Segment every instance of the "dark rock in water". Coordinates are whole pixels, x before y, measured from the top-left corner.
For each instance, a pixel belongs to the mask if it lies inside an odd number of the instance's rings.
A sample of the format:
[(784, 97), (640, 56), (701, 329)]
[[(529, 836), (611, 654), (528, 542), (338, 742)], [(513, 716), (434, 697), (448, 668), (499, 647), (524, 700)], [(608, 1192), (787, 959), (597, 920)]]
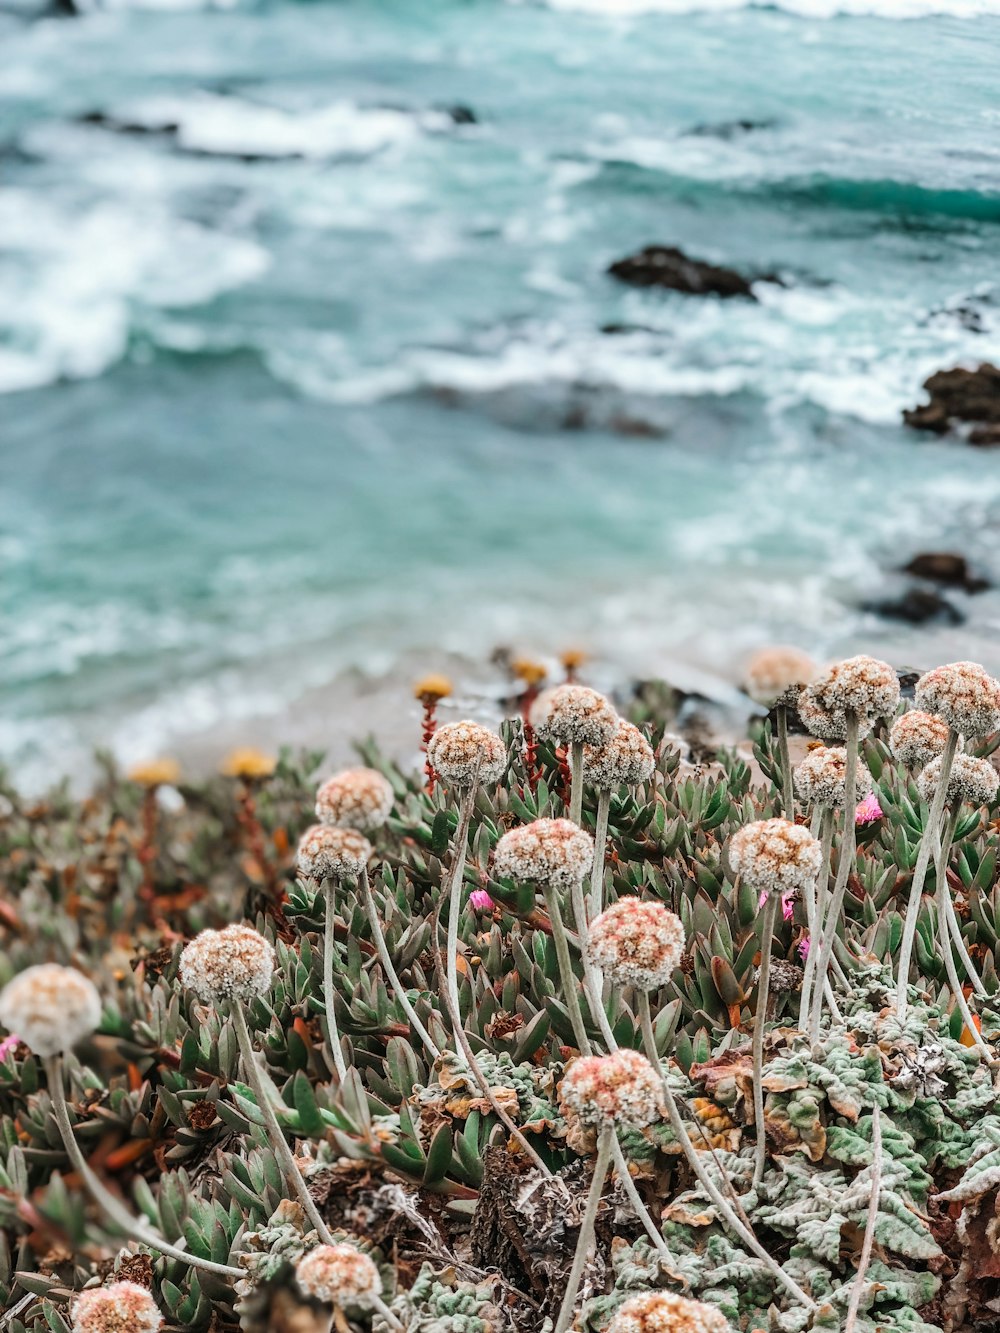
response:
[(105, 129), (125, 135), (164, 136), (177, 135), (181, 126), (176, 122), (148, 123), (124, 121), (102, 111), (93, 111), (79, 115), (76, 119), (78, 123)]
[(727, 121), (699, 124), (685, 131), (685, 135), (695, 137), (712, 137), (728, 141), (744, 134), (775, 128), (779, 123), (776, 118), (767, 118), (758, 120), (741, 118)]
[(990, 587), (989, 581), (973, 575), (970, 570), (967, 559), (962, 555), (950, 552), (923, 552), (914, 556), (903, 568), (902, 572), (943, 585), (961, 589), (970, 593), (980, 592)]
[(974, 370), (958, 367), (937, 372), (925, 381), (923, 387), (930, 397), (930, 403), (902, 412), (905, 423), (916, 429), (945, 434), (960, 422), (978, 423), (970, 438), (971, 443), (990, 445), (1000, 443), (1000, 368), (990, 363), (983, 363)]
[(740, 297), (755, 299), (750, 282), (742, 275), (734, 270), (689, 257), (676, 247), (652, 245), (609, 265), (608, 273), (624, 282), (641, 287), (659, 287), (695, 295), (716, 295), (723, 298)]
[(454, 123), (459, 125), (468, 124), (478, 124), (478, 118), (473, 110), (467, 106), (460, 104), (456, 104), (443, 108), (451, 118)]
[(914, 624), (937, 623), (955, 625), (963, 623), (965, 617), (952, 603), (939, 593), (918, 587), (910, 587), (898, 596), (864, 603), (863, 609), (888, 619), (905, 621)]

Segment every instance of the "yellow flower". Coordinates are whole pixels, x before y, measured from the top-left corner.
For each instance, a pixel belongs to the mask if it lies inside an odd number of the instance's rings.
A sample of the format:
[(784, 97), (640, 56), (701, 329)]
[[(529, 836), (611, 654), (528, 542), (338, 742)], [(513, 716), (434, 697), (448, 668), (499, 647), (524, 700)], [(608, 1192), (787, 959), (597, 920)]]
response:
[(579, 648), (568, 648), (561, 655), (561, 662), (565, 669), (569, 671), (575, 670), (582, 666), (588, 659), (589, 655), (583, 650)]
[(540, 684), (547, 676), (547, 670), (544, 665), (533, 659), (519, 657), (512, 660), (510, 664), (510, 669), (513, 675), (530, 687)]
[(414, 698), (423, 701), (439, 700), (451, 695), (453, 688), (452, 683), (449, 678), (441, 674), (432, 673), (420, 679), (414, 686)]
[(230, 752), (221, 766), (221, 772), (227, 776), (247, 779), (269, 777), (275, 771), (276, 759), (253, 747), (239, 747)]
[(161, 758), (131, 767), (127, 774), (129, 780), (145, 787), (152, 788), (164, 785), (177, 783), (181, 775), (181, 768), (178, 762), (170, 758)]

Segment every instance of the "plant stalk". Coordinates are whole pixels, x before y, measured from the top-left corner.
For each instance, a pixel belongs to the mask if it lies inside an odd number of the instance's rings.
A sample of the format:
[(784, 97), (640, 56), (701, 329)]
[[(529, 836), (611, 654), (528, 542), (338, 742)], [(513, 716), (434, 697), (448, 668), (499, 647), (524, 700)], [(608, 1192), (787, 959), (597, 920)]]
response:
[(567, 937), (562, 917), (557, 891), (546, 884), (544, 894), (552, 928), (552, 936), (556, 951), (558, 967), (577, 1047), (583, 1055), (591, 1055), (591, 1048), (580, 1005), (577, 979), (573, 970)]
[(612, 1150), (615, 1169), (631, 1204), (639, 1220), (658, 1253), (663, 1264), (675, 1280), (683, 1281), (676, 1271), (676, 1261), (638, 1191), (616, 1134), (612, 1134)]
[(595, 1166), (567, 1287), (557, 1318), (554, 1333), (565, 1333), (572, 1323), (577, 1296), (594, 1236), (596, 1219), (611, 1156), (614, 1128), (610, 1124), (601, 1130), (598, 1140)]
[(569, 817), (576, 825), (581, 825), (582, 817), (583, 785), (583, 756), (584, 746), (582, 741), (572, 741), (570, 750), (571, 793)]
[(605, 857), (610, 810), (611, 792), (601, 787), (598, 794), (598, 802), (595, 831), (595, 852), (590, 884), (590, 920), (595, 919), (603, 910), (603, 902)]
[(763, 1067), (763, 1052), (769, 996), (770, 967), (772, 943), (780, 894), (777, 890), (772, 890), (768, 896), (764, 910), (761, 960), (758, 976), (758, 992), (752, 1039), (752, 1051), (753, 1071), (752, 1080), (756, 1136), (752, 1188), (756, 1188), (763, 1176), (766, 1159), (766, 1134), (764, 1110)]
[(882, 1147), (880, 1109), (877, 1102), (873, 1108), (872, 1131), (872, 1187), (861, 1254), (844, 1327), (844, 1333), (854, 1333), (859, 1308), (865, 1285), (865, 1280), (873, 1249), (881, 1192), (882, 1166)]
[(323, 980), (325, 1013), (329, 1045), (338, 1079), (342, 1085), (347, 1080), (347, 1066), (344, 1058), (335, 1011), (333, 958), (335, 949), (335, 886), (334, 881), (326, 877), (323, 882), (325, 901), (325, 930), (323, 954)]
[(454, 1013), (461, 1024), (461, 1008), (459, 996), (457, 960), (458, 952), (458, 932), (461, 897), (469, 829), (478, 783), (477, 777), (463, 793), (460, 804), (459, 821), (456, 832), (452, 866), (449, 878), (446, 971), (446, 982)]
[(411, 1025), (423, 1044), (433, 1063), (440, 1057), (441, 1052), (420, 1020), (406, 994), (391, 958), (378, 915), (366, 865), (359, 876), (364, 902), (379, 960), (397, 1000)]
[(776, 707), (777, 731), (781, 771), (782, 801), (785, 818), (793, 823), (795, 818), (795, 810), (793, 776), (789, 750), (787, 709), (782, 703)]

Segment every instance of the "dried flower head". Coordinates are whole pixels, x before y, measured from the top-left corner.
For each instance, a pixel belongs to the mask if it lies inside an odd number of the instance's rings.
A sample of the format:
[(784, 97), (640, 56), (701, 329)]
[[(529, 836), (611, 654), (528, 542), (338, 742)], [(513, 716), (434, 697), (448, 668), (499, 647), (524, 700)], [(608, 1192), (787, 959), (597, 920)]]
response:
[(0, 993), (0, 1023), (11, 1032), (16, 1032), (36, 1055), (47, 1058), (68, 1050), (95, 1031), (101, 1021), (102, 1007), (99, 993), (91, 981), (76, 969), (55, 964), (42, 964), (27, 968), (12, 979)]
[(370, 768), (357, 768), (340, 771), (322, 784), (317, 793), (315, 812), (320, 822), (353, 828), (366, 833), (381, 827), (386, 821), (392, 809), (394, 798), (392, 786), (382, 774)]
[(182, 984), (192, 990), (205, 1002), (234, 999), (247, 1002), (269, 991), (276, 960), (274, 948), (256, 929), (240, 924), (233, 924), (221, 930), (206, 929), (198, 934), (182, 951), (179, 970)]
[(660, 1075), (645, 1056), (633, 1049), (623, 1048), (609, 1055), (580, 1057), (572, 1062), (565, 1073), (560, 1090), (561, 1103), (565, 1109), (575, 1114), (582, 1124), (600, 1128), (610, 1122), (623, 1129), (641, 1129), (662, 1118), (666, 1111)]
[(372, 848), (367, 838), (356, 830), (327, 824), (316, 824), (307, 829), (299, 843), (296, 862), (299, 873), (304, 877), (317, 880), (328, 878), (339, 880), (360, 875), (372, 854)]
[[(798, 710), (801, 721), (812, 734), (823, 739), (843, 741), (847, 735), (847, 718), (845, 712), (832, 713), (822, 706), (807, 687), (798, 695)], [(859, 716), (857, 720), (859, 740), (869, 734), (874, 724), (874, 718)]]
[(627, 896), (620, 899), (595, 918), (590, 925), (586, 944), (588, 957), (616, 985), (632, 985), (643, 990), (651, 990), (668, 983), (680, 962), (684, 944), (684, 931), (680, 918), (659, 902)]
[(655, 759), (652, 747), (636, 726), (620, 718), (615, 729), (607, 741), (601, 746), (586, 746), (584, 750), (584, 781), (601, 789), (613, 791), (622, 785), (634, 786), (650, 780), (655, 768)]
[(506, 749), (499, 735), (474, 721), (465, 720), (447, 724), (437, 729), (427, 746), (428, 760), (439, 777), (448, 785), (463, 788), (469, 787), (476, 781), (483, 785), (494, 785), (503, 774), (507, 763)]
[(510, 663), (510, 669), (513, 675), (530, 688), (539, 685), (546, 677), (548, 673), (546, 666), (534, 659), (523, 657), (516, 657)]
[(303, 1256), (296, 1265), (295, 1274), (297, 1282), (303, 1293), (313, 1299), (335, 1306), (365, 1306), (382, 1294), (382, 1281), (377, 1268), (371, 1258), (350, 1244), (340, 1243), (333, 1245), (318, 1245)]
[(729, 1322), (720, 1310), (712, 1305), (680, 1296), (668, 1291), (648, 1291), (629, 1298), (617, 1309), (605, 1333), (729, 1333)]
[(567, 890), (582, 882), (591, 868), (594, 854), (594, 843), (591, 836), (570, 820), (561, 819), (540, 819), (509, 831), (501, 837), (495, 849), (494, 871), (497, 876)]
[(746, 692), (758, 703), (770, 706), (791, 686), (802, 686), (811, 681), (817, 670), (816, 664), (809, 655), (793, 647), (777, 646), (762, 649), (753, 655), (746, 667)]
[(443, 674), (432, 673), (423, 677), (415, 683), (413, 692), (416, 699), (424, 703), (433, 703), (450, 696), (453, 690), (453, 686), (451, 680)]
[(941, 666), (928, 672), (919, 679), (915, 688), (915, 700), (918, 707), (940, 717), (958, 734), (967, 737), (983, 736), (1000, 729), (1000, 682), (992, 676), (978, 663), (961, 661)]
[(837, 729), (844, 728), (836, 737), (820, 730), (815, 733), (837, 739), (845, 737), (847, 715), (852, 714), (859, 720), (871, 720), (894, 715), (899, 705), (900, 691), (898, 675), (890, 665), (868, 656), (859, 655), (834, 664), (807, 686), (800, 700), (800, 713), (810, 730), (814, 729), (801, 707), (804, 700), (808, 711), (814, 705)]
[(769, 893), (777, 891), (783, 894), (809, 886), (815, 880), (821, 865), (821, 845), (804, 826), (794, 824), (780, 817), (748, 823), (732, 837), (729, 844), (729, 858), (732, 869), (754, 888)]
[(72, 1333), (157, 1333), (165, 1321), (149, 1291), (132, 1281), (119, 1281), (109, 1286), (85, 1291), (77, 1299), (72, 1310)]
[(553, 740), (559, 743), (583, 743), (598, 746), (603, 745), (612, 735), (618, 720), (614, 708), (604, 696), (587, 687), (573, 684), (563, 684), (545, 691), (538, 696), (530, 711), (530, 721), (540, 738)]
[(943, 719), (931, 713), (915, 708), (902, 714), (893, 724), (889, 734), (889, 746), (893, 755), (900, 763), (913, 768), (922, 767), (942, 753), (948, 740), (949, 726)]
[[(991, 805), (995, 802), (1000, 782), (1000, 774), (987, 760), (960, 753), (954, 756), (945, 797), (948, 803), (966, 802), (974, 806)], [(941, 755), (926, 765), (917, 777), (917, 785), (922, 800), (929, 804), (933, 801), (940, 779), (942, 760)]]
[(271, 776), (276, 769), (277, 761), (274, 756), (269, 755), (254, 747), (238, 747), (227, 755), (221, 767), (222, 773), (227, 776), (244, 779), (261, 779)]
[[(794, 770), (795, 790), (804, 802), (839, 808), (844, 805), (846, 786), (846, 767), (847, 753), (844, 747), (815, 746)], [(857, 765), (856, 786), (858, 799), (862, 801), (873, 789), (873, 780), (867, 766), (859, 761)]]
[(163, 785), (172, 785), (177, 783), (181, 776), (181, 766), (176, 760), (164, 757), (133, 766), (126, 774), (129, 780), (145, 787), (154, 788)]

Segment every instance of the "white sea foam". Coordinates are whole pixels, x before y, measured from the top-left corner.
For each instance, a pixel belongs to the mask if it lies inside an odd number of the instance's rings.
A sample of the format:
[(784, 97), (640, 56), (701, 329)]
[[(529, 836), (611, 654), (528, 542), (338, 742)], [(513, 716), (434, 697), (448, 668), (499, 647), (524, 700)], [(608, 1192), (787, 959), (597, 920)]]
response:
[[(541, 0), (547, 7), (561, 11), (618, 18), (660, 14), (723, 13), (755, 8), (778, 9), (803, 18), (826, 19), (842, 16), (874, 17), (888, 19), (916, 19), (944, 15), (963, 18), (997, 16), (996, 0)], [(514, 4), (524, 0), (512, 0)]]

